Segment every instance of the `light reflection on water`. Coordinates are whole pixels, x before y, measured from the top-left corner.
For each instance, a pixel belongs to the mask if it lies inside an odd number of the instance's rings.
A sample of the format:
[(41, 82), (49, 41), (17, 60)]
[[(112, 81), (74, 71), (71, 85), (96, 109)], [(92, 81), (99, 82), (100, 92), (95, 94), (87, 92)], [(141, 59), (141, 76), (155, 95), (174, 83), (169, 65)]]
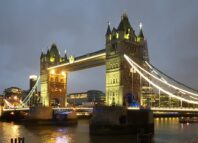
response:
[(190, 124), (179, 123), (179, 118), (156, 118), (155, 121), (155, 142), (158, 143), (158, 142), (161, 143), (198, 143), (198, 123), (194, 123)]
[[(58, 126), (26, 126), (14, 124), (15, 123), (0, 122), (0, 143), (10, 143), (11, 138), (21, 137), (25, 137), (25, 143), (102, 143), (121, 143), (119, 142), (126, 143), (131, 143), (136, 142), (136, 137), (131, 135), (115, 136), (101, 136), (89, 137), (89, 131), (88, 120), (80, 120), (77, 126), (64, 127)], [(185, 143), (189, 142), (198, 143), (198, 124), (180, 124), (178, 118), (155, 118), (155, 130), (154, 143)]]

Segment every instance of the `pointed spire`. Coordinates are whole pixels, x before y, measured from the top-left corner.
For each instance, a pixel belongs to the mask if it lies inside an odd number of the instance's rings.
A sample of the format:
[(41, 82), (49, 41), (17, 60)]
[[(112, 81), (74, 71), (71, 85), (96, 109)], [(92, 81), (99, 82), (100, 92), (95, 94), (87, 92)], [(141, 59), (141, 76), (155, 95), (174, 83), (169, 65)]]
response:
[(139, 28), (140, 26), (140, 31), (138, 37), (145, 39), (144, 38), (144, 34), (143, 33), (142, 26), (143, 26), (141, 22), (140, 21)]
[(108, 20), (108, 25), (107, 29), (106, 36), (110, 34), (111, 34), (110, 23)]
[(47, 58), (50, 58), (50, 52), (48, 48), (47, 52), (47, 56), (46, 54)]
[(42, 50), (41, 54), (40, 59), (42, 59), (44, 55), (43, 50)]
[(125, 11), (121, 17), (121, 21), (118, 27), (118, 31), (119, 30), (123, 31), (128, 29), (132, 29), (132, 28), (129, 21), (128, 16), (126, 12)]
[(65, 58), (64, 56), (66, 62), (68, 60), (67, 56), (67, 53), (66, 48), (64, 52), (65, 54)]

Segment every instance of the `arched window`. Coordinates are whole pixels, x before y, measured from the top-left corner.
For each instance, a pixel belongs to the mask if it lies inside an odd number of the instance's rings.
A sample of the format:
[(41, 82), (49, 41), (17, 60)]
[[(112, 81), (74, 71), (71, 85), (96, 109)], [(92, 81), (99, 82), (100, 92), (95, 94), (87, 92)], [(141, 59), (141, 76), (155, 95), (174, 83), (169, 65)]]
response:
[(58, 77), (56, 77), (55, 80), (55, 82), (58, 82)]

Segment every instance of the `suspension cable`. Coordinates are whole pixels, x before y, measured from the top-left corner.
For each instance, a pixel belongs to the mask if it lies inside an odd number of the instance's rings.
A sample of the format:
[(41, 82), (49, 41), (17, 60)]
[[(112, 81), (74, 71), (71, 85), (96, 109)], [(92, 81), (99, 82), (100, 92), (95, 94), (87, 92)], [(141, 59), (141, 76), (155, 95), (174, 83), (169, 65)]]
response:
[(152, 85), (159, 90), (160, 90), (165, 93), (169, 95), (171, 97), (173, 97), (180, 100), (193, 104), (198, 104), (198, 102), (187, 99), (180, 97), (179, 97), (164, 89), (157, 85), (148, 78), (142, 74), (140, 70), (134, 65), (134, 62), (137, 66), (137, 64), (133, 61), (126, 55), (124, 55), (124, 57), (131, 66), (137, 71), (140, 76), (141, 76), (148, 82)]
[[(157, 73), (160, 72), (160, 74), (161, 74), (172, 80), (178, 84), (179, 84), (187, 88), (197, 92), (197, 91), (181, 83), (170, 77), (164, 73), (160, 71), (149, 63), (148, 62), (144, 62), (149, 66), (149, 68), (155, 72), (158, 76), (160, 76), (161, 79), (162, 77)], [(181, 88), (172, 84), (166, 80), (163, 82), (167, 82), (167, 84), (177, 90), (179, 90), (186, 93), (196, 96), (198, 96), (198, 94), (192, 92)], [(158, 71), (153, 70), (155, 69)]]
[(191, 91), (187, 91), (178, 87), (175, 86), (169, 83), (165, 80), (163, 78), (163, 80), (155, 76), (147, 71), (141, 67), (139, 65), (129, 58), (130, 61), (140, 69), (144, 72), (148, 74), (157, 80), (173, 88), (181, 91), (195, 96), (198, 96), (198, 94), (190, 92)]

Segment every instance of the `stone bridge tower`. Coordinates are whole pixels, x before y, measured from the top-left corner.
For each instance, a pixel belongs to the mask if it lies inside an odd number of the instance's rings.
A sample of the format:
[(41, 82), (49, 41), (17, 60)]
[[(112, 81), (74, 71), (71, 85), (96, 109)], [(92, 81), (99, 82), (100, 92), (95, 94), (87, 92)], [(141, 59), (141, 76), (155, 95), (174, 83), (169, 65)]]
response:
[(145, 66), (144, 61), (148, 61), (148, 52), (146, 42), (144, 39), (144, 37), (142, 29), (141, 28), (138, 36), (135, 35), (135, 32), (132, 27), (129, 21), (127, 14), (123, 14), (119, 25), (118, 28), (113, 28), (111, 31), (110, 24), (108, 24), (108, 26), (106, 34), (106, 104), (110, 106), (112, 105), (116, 105), (121, 106), (129, 104), (128, 99), (128, 97), (133, 98), (140, 103), (141, 85), (140, 77), (137, 73), (133, 73), (133, 75), (130, 71), (130, 67), (126, 60), (124, 58), (124, 54), (127, 54), (128, 56), (133, 58), (138, 64), (143, 66), (144, 68)]
[(50, 49), (48, 50), (46, 54), (42, 52), (41, 54), (40, 61), (40, 74), (41, 96), (41, 102), (42, 102), (44, 106), (52, 106), (56, 107), (57, 106), (64, 107), (65, 105), (66, 97), (67, 73), (63, 71), (61, 71), (57, 69), (52, 70), (48, 70), (49, 67), (59, 65), (59, 64), (67, 62), (67, 56), (65, 52), (65, 56), (61, 57), (58, 50), (56, 45), (54, 44), (52, 44)]

